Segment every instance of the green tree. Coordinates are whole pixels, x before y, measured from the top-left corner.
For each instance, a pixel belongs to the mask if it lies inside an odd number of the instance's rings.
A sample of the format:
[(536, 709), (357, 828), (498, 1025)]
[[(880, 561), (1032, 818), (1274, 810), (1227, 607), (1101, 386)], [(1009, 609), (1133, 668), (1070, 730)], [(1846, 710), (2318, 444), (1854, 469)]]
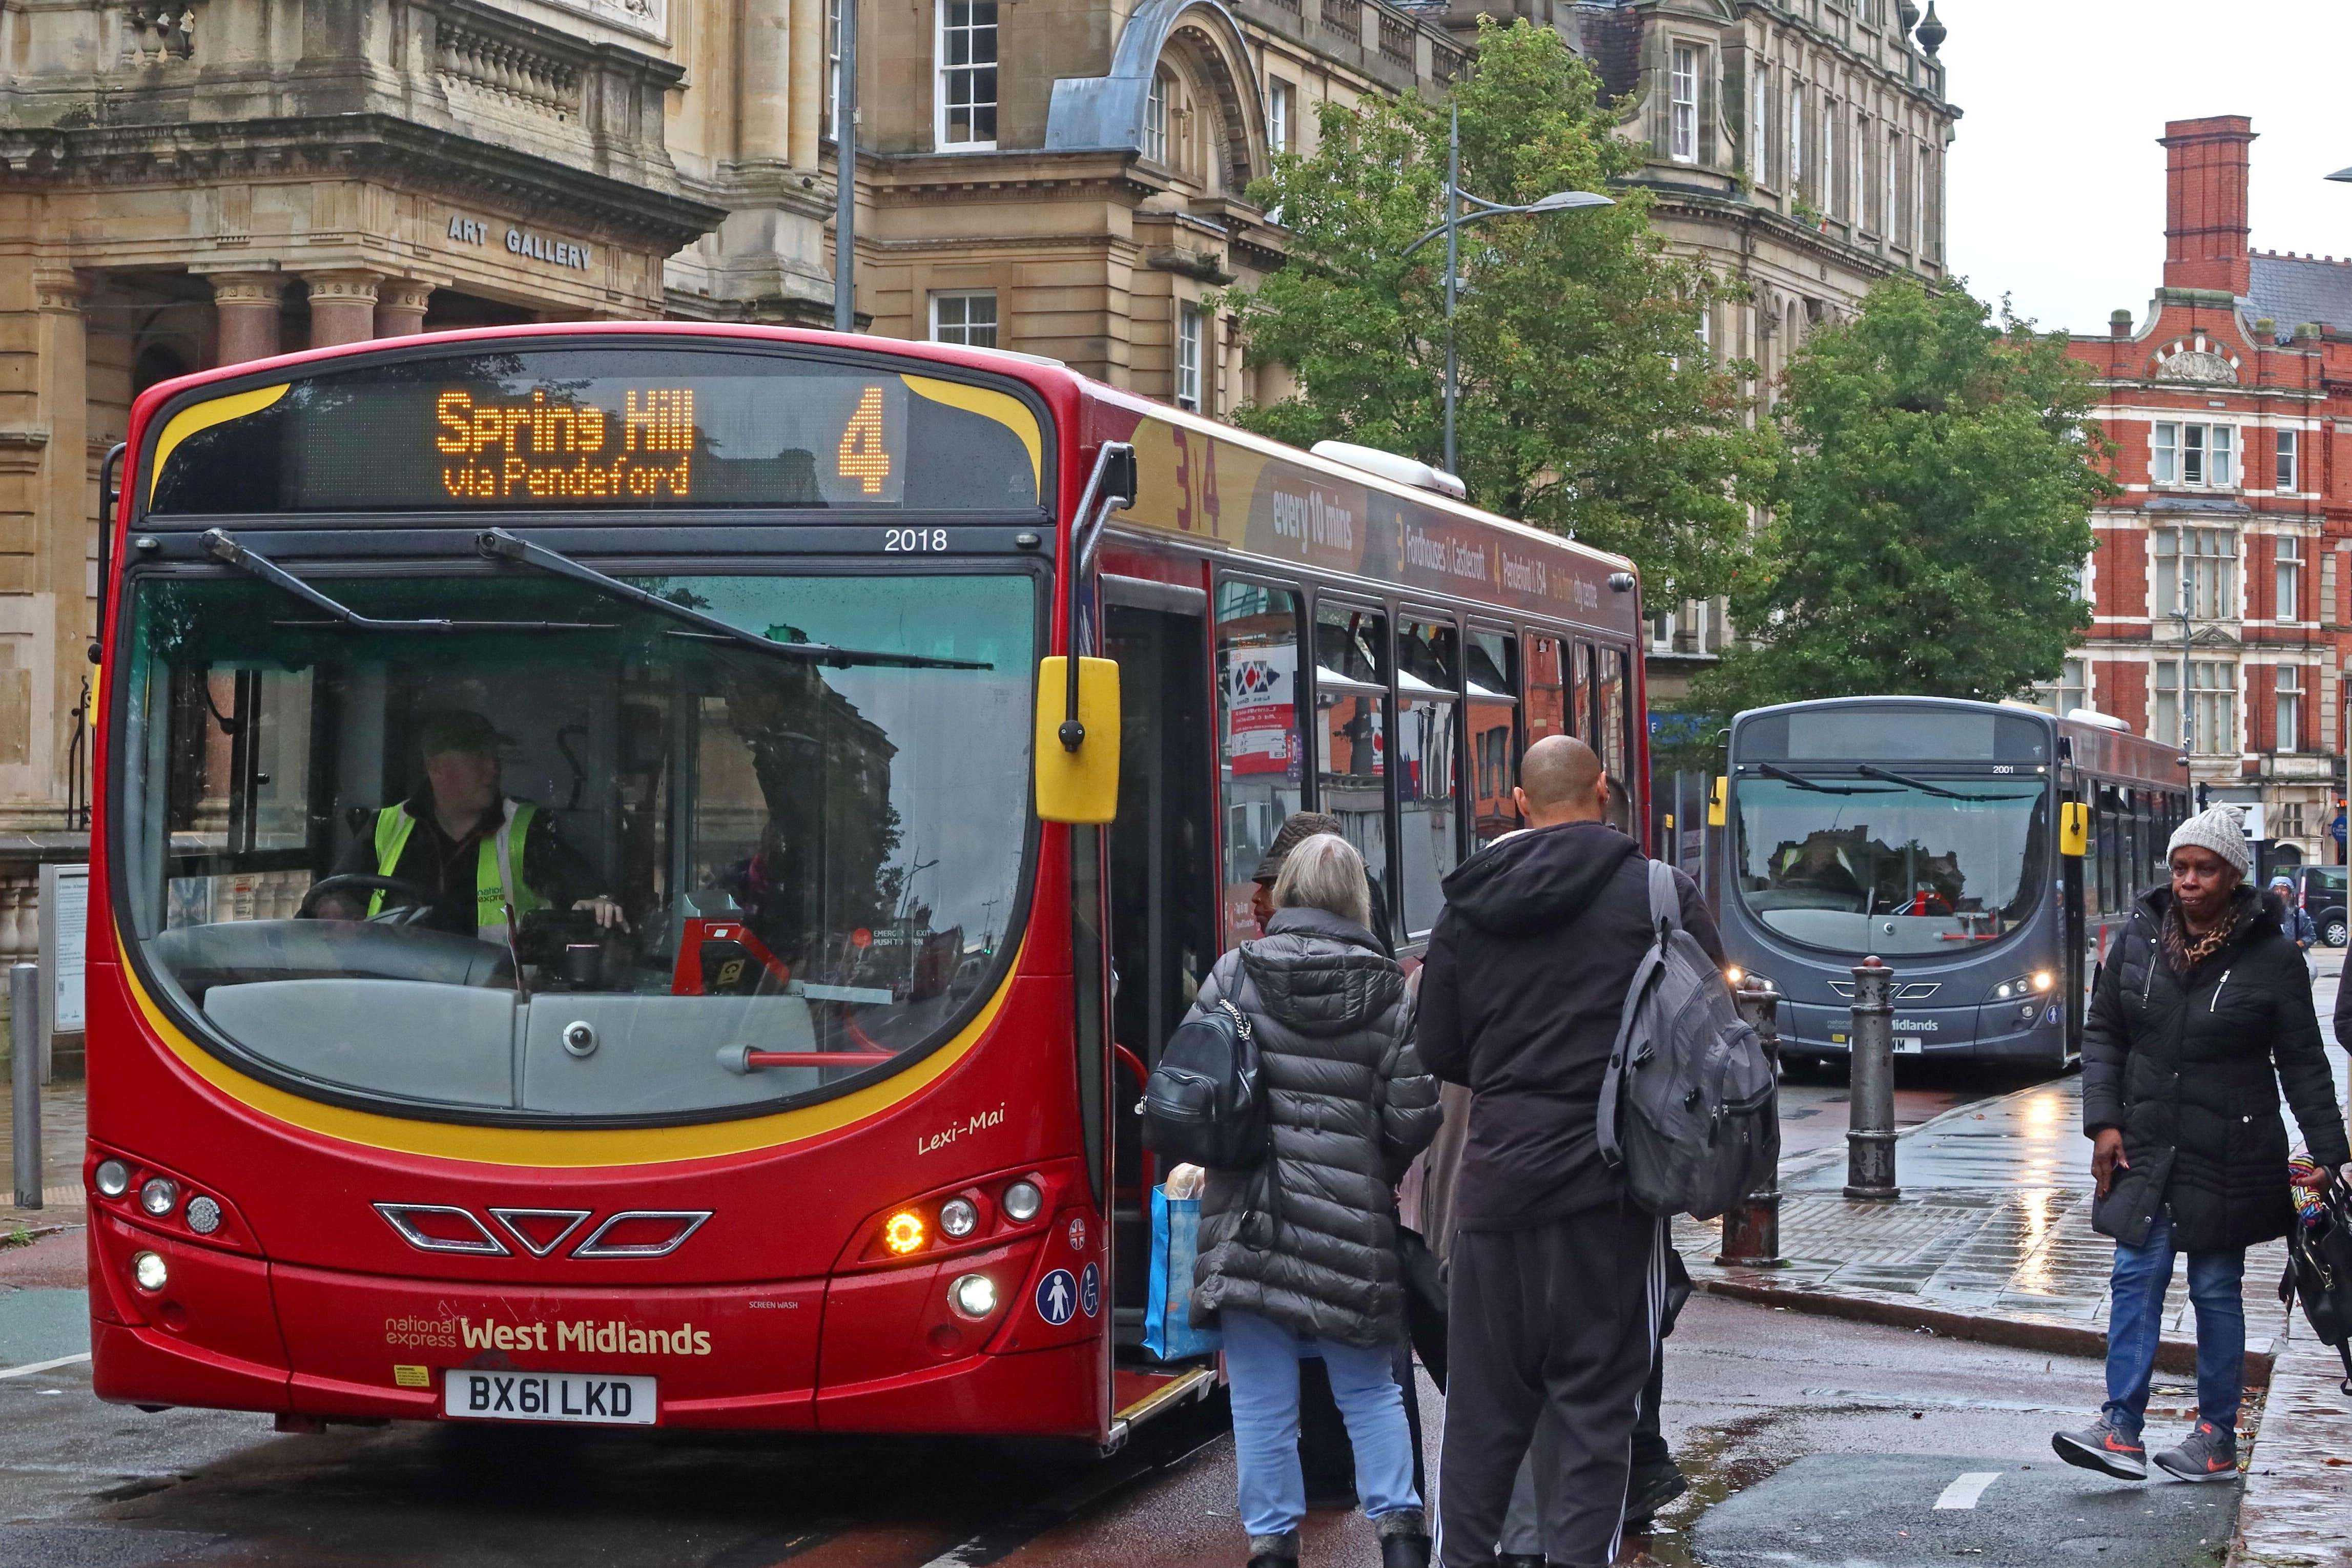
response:
[(2106, 444), (2090, 412), (2094, 397), (2087, 369), (2066, 354), (2064, 334), (2039, 334), (2004, 311), (2000, 319), (1957, 284), (1932, 289), (1905, 276), (1879, 283), (1853, 321), (1818, 330), (1790, 364), (1776, 416), (1786, 452), (1768, 489), (1769, 518), (1730, 595), (1733, 626), (1748, 640), (1697, 686), (1695, 707), (1719, 712), (1769, 702), (1874, 692), (2000, 700), (2054, 676), (2088, 617), (2076, 575), (2093, 543), (2087, 511), (2116, 489), (2100, 469)]
[(1475, 70), (1440, 104), (1408, 97), (1319, 107), (1320, 142), (1312, 156), (1285, 156), (1251, 191), (1290, 231), (1289, 262), (1250, 294), (1234, 296), (1254, 361), (1288, 365), (1299, 384), (1296, 397), (1235, 411), (1238, 424), (1298, 445), (1335, 437), (1443, 461), (1444, 240), (1404, 257), (1406, 247), (1443, 221), (1450, 108), (1460, 108), (1462, 185), (1496, 203), (1523, 204), (1559, 190), (1608, 191), (1618, 205), (1549, 216), (1493, 218), (1461, 231), (1457, 442), (1462, 476), (1476, 503), (1635, 559), (1653, 601), (1719, 591), (1746, 544), (1748, 513), (1738, 493), (1769, 469), (1769, 432), (1746, 427), (1740, 367), (1717, 363), (1697, 334), (1700, 311), (1725, 292), (1706, 271), (1668, 256), (1649, 226), (1648, 192), (1610, 184), (1643, 162), (1599, 100), (1597, 79), (1549, 28), (1482, 21)]

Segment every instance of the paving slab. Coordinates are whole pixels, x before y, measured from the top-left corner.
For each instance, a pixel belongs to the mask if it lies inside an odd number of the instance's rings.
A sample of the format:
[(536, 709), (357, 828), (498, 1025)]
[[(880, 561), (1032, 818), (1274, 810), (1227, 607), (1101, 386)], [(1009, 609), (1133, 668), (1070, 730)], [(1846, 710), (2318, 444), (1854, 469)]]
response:
[(2276, 1360), (2263, 1419), (2249, 1456), (2238, 1534), (2230, 1560), (2232, 1568), (2345, 1568), (2352, 1563), (2352, 1397), (2343, 1390), (2344, 1366), (2334, 1349), (2316, 1341), (2298, 1312)]

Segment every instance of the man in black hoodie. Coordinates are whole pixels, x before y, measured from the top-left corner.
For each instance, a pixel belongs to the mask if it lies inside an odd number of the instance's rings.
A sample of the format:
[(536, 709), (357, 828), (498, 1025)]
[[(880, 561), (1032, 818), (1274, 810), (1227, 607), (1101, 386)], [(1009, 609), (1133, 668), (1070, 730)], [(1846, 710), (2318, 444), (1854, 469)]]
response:
[[(1479, 852), (1445, 879), (1447, 906), (1429, 941), (1422, 977), (1417, 1047), (1428, 1070), (1475, 1093), (1455, 1200), (1456, 1232), (1450, 1256), (1449, 1385), (1439, 1488), (1439, 1549), (1444, 1568), (1485, 1568), (1494, 1561), (1517, 1468), (1534, 1438), (1546, 1561), (1561, 1568), (1603, 1568), (1617, 1553), (1638, 1402), (1653, 1367), (1664, 1292), (1664, 1222), (1633, 1205), (1600, 1153), (1595, 1128), (1600, 1090), (1632, 976), (1651, 942), (1645, 860), (1636, 842), (1606, 823), (1609, 784), (1592, 750), (1571, 737), (1549, 737), (1528, 749), (1515, 801), (1529, 827)], [(1683, 925), (1720, 962), (1720, 942), (1695, 885), (1677, 872)]]

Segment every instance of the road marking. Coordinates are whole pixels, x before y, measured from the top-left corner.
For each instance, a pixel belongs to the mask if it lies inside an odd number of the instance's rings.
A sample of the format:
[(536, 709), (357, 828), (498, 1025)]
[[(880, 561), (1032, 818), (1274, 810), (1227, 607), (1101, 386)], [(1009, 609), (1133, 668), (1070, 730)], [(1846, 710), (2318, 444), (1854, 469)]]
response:
[(0, 1380), (26, 1376), (77, 1363), (90, 1361), (90, 1352), (87, 1351), (60, 1358), (0, 1369)]
[(1961, 1474), (1944, 1489), (1933, 1506), (1934, 1510), (1974, 1510), (1988, 1487), (2000, 1478), (2001, 1472), (1970, 1472)]

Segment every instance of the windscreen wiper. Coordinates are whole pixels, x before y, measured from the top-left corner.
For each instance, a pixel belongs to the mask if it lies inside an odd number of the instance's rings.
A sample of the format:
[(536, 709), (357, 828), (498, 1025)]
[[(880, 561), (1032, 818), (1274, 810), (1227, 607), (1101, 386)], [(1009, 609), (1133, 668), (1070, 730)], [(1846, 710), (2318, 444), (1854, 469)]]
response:
[(2029, 797), (2019, 795), (1990, 795), (1958, 792), (1925, 781), (1917, 780), (1868, 764), (1857, 766), (1857, 772), (1866, 776), (1880, 779), (1943, 798), (1968, 803), (1990, 803), (2017, 800)]
[[(277, 587), (332, 617), (332, 621), (359, 630), (403, 633), (434, 633), (505, 631), (548, 632), (604, 631), (617, 629), (614, 623), (548, 621), (470, 620), (442, 618), (382, 618), (363, 615), (317, 589), (220, 529), (213, 528), (201, 534), (199, 542), (210, 556), (262, 582)], [(324, 626), (331, 623), (289, 623), (285, 626)]]
[(682, 622), (697, 630), (672, 635), (745, 647), (768, 655), (842, 668), (862, 666), (919, 668), (993, 669), (993, 664), (925, 656), (857, 650), (813, 642), (779, 642), (711, 615), (663, 598), (602, 573), (557, 552), (520, 539), (503, 529), (490, 529), (476, 536), (477, 550), (488, 559), (529, 566), (579, 584), (607, 596)]
[(1841, 795), (1861, 795), (1897, 793), (1893, 790), (1867, 787), (1825, 784), (1801, 776), (1769, 763), (1756, 763), (1760, 772), (1769, 777), (1811, 792)]

